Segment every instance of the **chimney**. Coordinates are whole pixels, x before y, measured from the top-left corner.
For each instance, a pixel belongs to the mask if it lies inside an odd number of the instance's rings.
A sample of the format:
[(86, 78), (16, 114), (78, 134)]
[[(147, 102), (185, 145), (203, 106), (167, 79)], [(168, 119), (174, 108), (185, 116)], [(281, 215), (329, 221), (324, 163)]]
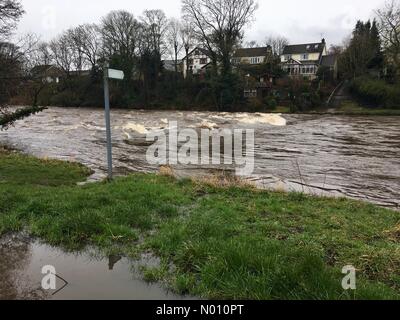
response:
[(326, 44), (326, 41), (324, 37), (322, 40), (322, 44)]

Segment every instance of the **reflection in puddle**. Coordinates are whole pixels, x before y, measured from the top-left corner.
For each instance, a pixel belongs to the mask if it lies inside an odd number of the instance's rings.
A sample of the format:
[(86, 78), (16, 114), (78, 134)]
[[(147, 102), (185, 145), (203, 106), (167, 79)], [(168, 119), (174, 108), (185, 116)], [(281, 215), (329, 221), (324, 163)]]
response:
[[(68, 300), (100, 300), (107, 299), (130, 300), (181, 300), (186, 298), (169, 293), (158, 284), (148, 284), (140, 279), (137, 269), (139, 265), (119, 256), (111, 256), (107, 259), (101, 259), (90, 253), (80, 254), (66, 253), (59, 249), (48, 246), (36, 241), (32, 241), (27, 237), (20, 235), (10, 235), (0, 239), (0, 299), (32, 299), (37, 300), (41, 299)], [(41, 283), (44, 276), (41, 272), (44, 266), (54, 266), (58, 276), (56, 280), (56, 290), (45, 291), (41, 287)]]

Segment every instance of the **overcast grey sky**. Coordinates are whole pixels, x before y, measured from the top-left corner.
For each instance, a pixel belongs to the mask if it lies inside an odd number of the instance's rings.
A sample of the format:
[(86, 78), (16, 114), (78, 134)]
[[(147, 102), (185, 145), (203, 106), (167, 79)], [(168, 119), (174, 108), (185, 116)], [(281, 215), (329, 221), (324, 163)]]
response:
[[(357, 19), (367, 19), (373, 17), (373, 10), (382, 5), (384, 0), (337, 0), (333, 1), (319, 0), (258, 0), (259, 6), (256, 16), (256, 21), (246, 30), (246, 39), (262, 41), (269, 34), (275, 35), (279, 34), (288, 38), (291, 43), (314, 42), (321, 40), (321, 35), (325, 37), (329, 44), (340, 44), (345, 37), (349, 35)], [(181, 10), (181, 0), (22, 0), (26, 13), (20, 24), (19, 33), (34, 32), (41, 35), (44, 40), (48, 40), (62, 31), (72, 26), (90, 22), (99, 22), (100, 18), (112, 10), (125, 9), (138, 16), (146, 9), (162, 9), (170, 17), (179, 17)]]

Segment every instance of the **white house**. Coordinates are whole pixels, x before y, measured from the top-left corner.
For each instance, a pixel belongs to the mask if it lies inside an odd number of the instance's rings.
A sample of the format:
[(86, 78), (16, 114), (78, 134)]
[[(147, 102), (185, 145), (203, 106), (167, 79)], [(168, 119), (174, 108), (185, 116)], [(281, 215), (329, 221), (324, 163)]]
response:
[(290, 77), (297, 77), (306, 78), (310, 80), (314, 80), (317, 76), (317, 72), (323, 61), (327, 61), (324, 57), (328, 56), (327, 48), (325, 38), (319, 43), (314, 43), (294, 45), (289, 45), (285, 47), (282, 55), (281, 56), (281, 65), (283, 70), (287, 72)]
[(57, 67), (53, 65), (38, 65), (40, 66), (35, 66), (30, 72), (30, 73), (34, 78), (41, 79), (42, 82), (47, 83), (59, 83), (61, 78), (64, 76), (63, 72)]
[(233, 56), (232, 61), (234, 65), (246, 64), (257, 65), (262, 64), (268, 62), (269, 58), (272, 57), (272, 51), (271, 47), (260, 47), (256, 48), (243, 48), (237, 49)]
[(189, 56), (184, 57), (182, 61), (183, 71), (184, 78), (186, 78), (188, 74), (188, 72), (194, 75), (196, 75), (201, 74), (204, 70), (205, 67), (211, 63), (211, 59), (208, 50), (198, 47), (197, 47), (191, 51), (188, 55)]

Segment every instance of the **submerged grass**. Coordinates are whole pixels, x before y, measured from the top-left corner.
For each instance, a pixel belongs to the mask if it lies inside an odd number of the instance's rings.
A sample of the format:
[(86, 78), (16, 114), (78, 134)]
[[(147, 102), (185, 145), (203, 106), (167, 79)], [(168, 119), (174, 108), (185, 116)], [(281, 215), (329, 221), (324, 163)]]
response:
[[(161, 268), (142, 270), (148, 281), (165, 281), (178, 292), (191, 294), (206, 298), (227, 299), (400, 299), (400, 218), (399, 213), (352, 200), (320, 198), (293, 193), (288, 194), (256, 190), (250, 186), (221, 185), (212, 183), (177, 180), (169, 176), (139, 174), (117, 179), (111, 183), (98, 183), (77, 187), (76, 183), (85, 179), (89, 172), (80, 165), (55, 161), (45, 161), (14, 153), (0, 151), (0, 234), (25, 229), (51, 244), (77, 250), (87, 245), (95, 245), (105, 250), (117, 250), (126, 255), (150, 250), (162, 258)], [(344, 291), (341, 286), (343, 275), (340, 270), (346, 265), (353, 265), (358, 269), (357, 291)]]
[(335, 109), (334, 113), (337, 114), (347, 115), (362, 116), (400, 116), (400, 108), (392, 109), (383, 108), (369, 107), (362, 106), (355, 102), (351, 101), (345, 101), (339, 108)]

